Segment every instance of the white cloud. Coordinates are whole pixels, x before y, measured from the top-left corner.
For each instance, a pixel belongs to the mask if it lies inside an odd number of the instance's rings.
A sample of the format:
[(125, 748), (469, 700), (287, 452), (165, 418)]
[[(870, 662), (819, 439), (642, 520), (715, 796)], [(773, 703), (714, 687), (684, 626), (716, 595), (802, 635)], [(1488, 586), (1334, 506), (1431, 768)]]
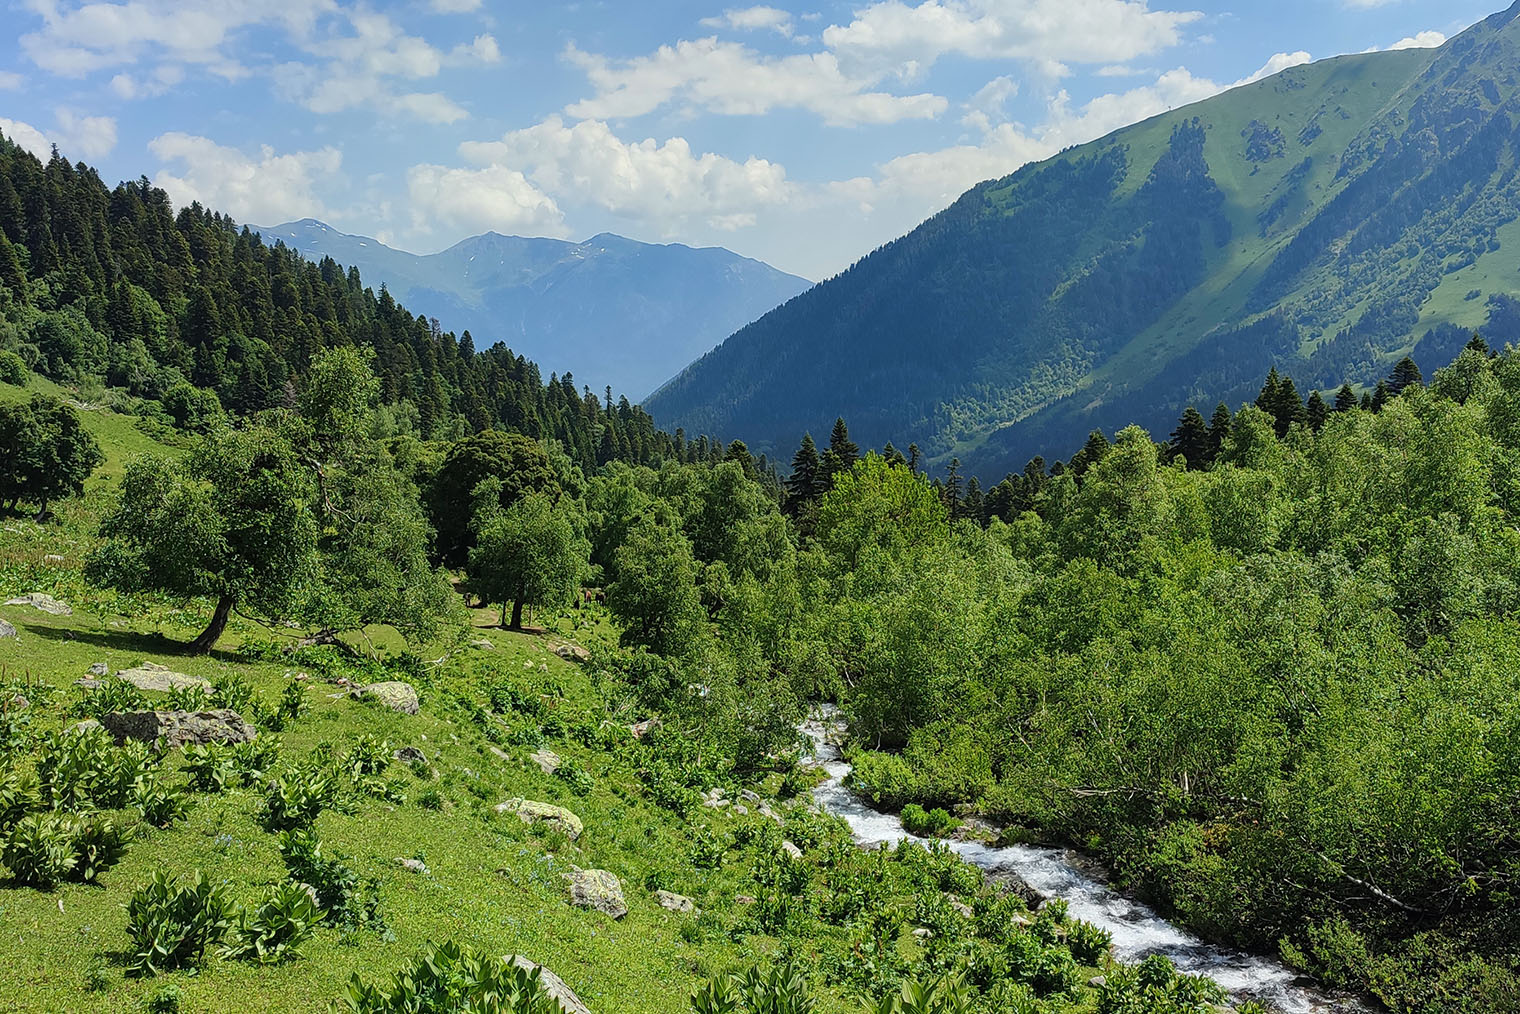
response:
[(1403, 38), (1389, 46), (1388, 50), (1401, 50), (1419, 48), (1436, 48), (1442, 46), (1447, 41), (1447, 37), (1442, 33), (1434, 30), (1426, 30), (1411, 36)]
[(432, 92), (430, 93), (411, 93), (398, 96), (392, 100), (396, 107), (425, 122), (448, 124), (467, 118), (469, 113), (442, 93)]
[(658, 233), (672, 235), (693, 221), (724, 232), (754, 224), (759, 210), (785, 203), (792, 192), (783, 166), (754, 156), (741, 163), (712, 153), (694, 154), (684, 137), (623, 143), (603, 121), (589, 120), (567, 126), (559, 117), (551, 117), (538, 125), (506, 134), (500, 141), (467, 143), (459, 146), (462, 157), (491, 171), (521, 171), (541, 190), (560, 199), (587, 202)]
[(768, 6), (754, 6), (747, 8), (726, 10), (721, 16), (702, 19), (700, 23), (705, 27), (721, 29), (728, 28), (745, 31), (768, 30), (789, 38), (793, 33), (792, 15), (787, 11)]
[(52, 141), (39, 130), (27, 123), (0, 117), (0, 134), (30, 152), (38, 158), (44, 161), (50, 158)]
[(343, 160), (340, 151), (329, 146), (313, 151), (278, 154), (266, 144), (255, 157), (205, 138), (173, 131), (154, 138), (147, 147), (160, 161), (177, 167), (161, 169), (154, 179), (181, 206), (197, 201), (244, 221), (271, 224), (302, 217), (331, 217), (328, 209), (318, 195), (318, 188), (334, 185)]
[(1228, 87), (1234, 87), (1259, 81), (1290, 68), (1306, 64), (1312, 62), (1312, 56), (1306, 51), (1302, 50), (1290, 53), (1282, 52), (1273, 55), (1263, 66), (1251, 75), (1236, 82)]
[(53, 136), (67, 157), (72, 160), (101, 158), (114, 149), (117, 139), (117, 126), (114, 118), (99, 116), (83, 116), (65, 108), (55, 110), (56, 121)]
[(501, 61), (501, 54), (497, 41), (489, 34), (476, 35), (470, 44), (460, 44), (451, 52), (456, 62), (477, 62), (491, 64)]
[(901, 96), (867, 90), (873, 81), (843, 74), (834, 55), (826, 52), (773, 58), (763, 56), (742, 45), (710, 38), (664, 46), (651, 55), (617, 63), (570, 47), (565, 57), (584, 70), (597, 91), (595, 97), (572, 104), (566, 111), (577, 118), (598, 119), (637, 117), (674, 102), (689, 108), (729, 115), (761, 115), (778, 108), (801, 108), (815, 113), (831, 124), (890, 123), (908, 119), (933, 119), (948, 107), (947, 99), (930, 93)]
[(276, 24), (298, 37), (309, 34), (320, 17), (336, 9), (334, 0), (221, 0), (216, 4), (187, 0), (128, 0), (118, 3), (101, 0), (33, 0), (28, 5), (43, 21), (41, 29), (20, 36), (21, 48), (38, 67), (64, 76), (80, 76), (94, 71), (133, 64), (151, 56), (187, 65), (199, 65), (230, 78), (247, 72), (227, 50), (234, 34), (249, 27)]
[(488, 229), (514, 234), (544, 235), (563, 237), (567, 235), (563, 214), (554, 201), (529, 182), (520, 171), (494, 166), (478, 169), (452, 168), (438, 165), (425, 164), (412, 167), (406, 176), (415, 229), (423, 233), (431, 232), (440, 225), (473, 233)]
[(446, 14), (465, 13), (471, 12), (480, 8), (483, 0), (432, 0), (432, 6), (435, 11)]
[(994, 78), (977, 91), (966, 104), (967, 111), (961, 122), (965, 125), (986, 131), (995, 124), (1006, 121), (1005, 102), (1019, 93), (1020, 84), (1011, 77), (1005, 75)]
[(1146, 0), (928, 0), (913, 7), (898, 0), (884, 0), (859, 9), (850, 25), (832, 25), (821, 34), (824, 44), (839, 55), (842, 65), (910, 76), (923, 72), (941, 57), (954, 54), (982, 60), (1020, 60), (1050, 65), (1068, 62), (1117, 64), (1179, 44), (1182, 27), (1203, 17), (1199, 11), (1151, 11)]
[(129, 100), (140, 98), (154, 97), (164, 94), (182, 82), (184, 78), (184, 69), (177, 65), (168, 64), (160, 66), (149, 74), (136, 76), (126, 73), (118, 73), (111, 78), (110, 87), (119, 97)]
[(19, 90), (25, 81), (19, 73), (4, 71), (0, 71), (0, 90)]

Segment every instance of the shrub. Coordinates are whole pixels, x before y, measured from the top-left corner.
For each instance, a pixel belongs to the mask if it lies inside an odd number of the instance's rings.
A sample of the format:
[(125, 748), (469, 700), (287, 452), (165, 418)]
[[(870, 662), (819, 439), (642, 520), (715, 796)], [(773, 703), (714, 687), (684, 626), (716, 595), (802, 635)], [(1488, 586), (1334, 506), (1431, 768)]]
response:
[(183, 751), (191, 788), (197, 792), (222, 793), (235, 778), (232, 749), (228, 744), (212, 743), (186, 746)]
[(190, 886), (176, 886), (175, 878), (166, 876), (161, 870), (154, 873), (150, 882), (134, 893), (127, 906), (128, 974), (143, 976), (199, 963), (208, 947), (221, 942), (231, 925), (233, 909), (221, 884), (212, 884), (202, 871), (196, 870)]
[(297, 947), (310, 936), (314, 927), (325, 916), (313, 899), (314, 890), (302, 884), (287, 883), (274, 887), (256, 908), (241, 911), (222, 954), (231, 959), (253, 961), (260, 964), (275, 964), (298, 957)]
[(768, 973), (762, 973), (756, 965), (742, 974), (714, 978), (696, 990), (689, 1001), (694, 1014), (811, 1014), (813, 1001), (803, 974), (790, 961), (772, 967)]
[(378, 882), (373, 879), (362, 881), (357, 873), (341, 857), (324, 855), (322, 842), (311, 829), (293, 829), (279, 834), (279, 849), (292, 881), (309, 886), (316, 892), (318, 904), (326, 910), (329, 919), (340, 926), (350, 929), (369, 929), (383, 934), (387, 932), (378, 894)]
[(856, 760), (849, 777), (849, 783), (856, 792), (877, 808), (898, 809), (915, 799), (919, 790), (918, 777), (910, 764), (898, 755), (878, 752), (862, 752)]
[(279, 762), (280, 740), (268, 735), (251, 740), (234, 744), (231, 753), (232, 768), (239, 786), (246, 788), (258, 784)]
[(378, 775), (387, 768), (391, 760), (389, 743), (376, 740), (374, 736), (366, 734), (358, 738), (346, 756), (344, 766), (356, 782), (366, 776)]
[(152, 776), (143, 776), (136, 781), (133, 791), (133, 802), (139, 811), (144, 822), (154, 827), (165, 828), (183, 818), (188, 811), (188, 803), (179, 792), (162, 786)]
[(86, 882), (95, 882), (100, 874), (120, 861), (126, 850), (127, 832), (110, 819), (99, 815), (94, 815), (88, 818), (76, 818), (69, 823), (76, 863), (71, 873), (71, 878)]
[(264, 813), (264, 823), (269, 830), (281, 830), (310, 825), (322, 811), (332, 803), (336, 796), (336, 785), (329, 773), (316, 766), (309, 766), (293, 769), (283, 776), (270, 780), (266, 790)]
[(417, 805), (425, 810), (440, 811), (444, 808), (444, 797), (436, 787), (427, 787), (417, 794)]
[(541, 986), (537, 969), (529, 970), (516, 966), (503, 957), (490, 956), (450, 941), (424, 951), (397, 971), (387, 983), (367, 983), (355, 972), (345, 998), (349, 1011), (358, 1014), (558, 1014), (558, 1003), (550, 998)]
[(1067, 930), (1066, 942), (1075, 960), (1080, 964), (1088, 966), (1096, 966), (1102, 964), (1112, 945), (1112, 934), (1108, 931), (1084, 921), (1078, 920), (1071, 923)]
[(67, 818), (54, 814), (34, 814), (22, 818), (10, 832), (0, 857), (18, 882), (44, 888), (51, 888), (68, 876), (78, 862), (71, 827)]
[[(873, 1014), (971, 1014), (973, 1007), (961, 977), (946, 977), (924, 985), (914, 978), (904, 981), (899, 991), (886, 997), (872, 1010)], [(998, 1006), (997, 1011), (1005, 1010), (1006, 1006)]]
[(696, 868), (714, 870), (720, 868), (728, 850), (728, 844), (724, 836), (713, 831), (707, 827), (699, 827), (693, 831), (693, 841), (690, 853), (691, 862)]
[(147, 1009), (150, 1014), (177, 1014), (181, 1010), (182, 992), (177, 984), (167, 984), (157, 991), (147, 1000)]
[(119, 679), (108, 679), (99, 688), (84, 691), (84, 696), (72, 705), (69, 713), (75, 717), (98, 719), (109, 713), (147, 710), (151, 704), (143, 692), (129, 682)]
[(166, 709), (194, 712), (202, 711), (210, 708), (210, 697), (205, 687), (199, 684), (191, 684), (177, 688), (171, 688), (166, 695), (165, 702)]
[(916, 836), (934, 838), (944, 837), (962, 823), (942, 808), (935, 808), (927, 811), (917, 803), (909, 803), (903, 807), (900, 815), (905, 830)]
[(215, 695), (218, 706), (242, 713), (246, 712), (253, 702), (253, 690), (247, 678), (240, 672), (234, 671), (216, 685)]
[(292, 680), (283, 688), (278, 707), (278, 715), (282, 723), (288, 723), (298, 718), (310, 708), (306, 698), (306, 685), (304, 681)]
[(567, 784), (573, 793), (583, 796), (589, 793), (595, 784), (593, 776), (583, 768), (572, 761), (566, 760), (555, 770), (554, 776)]
[(44, 808), (40, 787), (36, 776), (31, 771), (10, 771), (0, 783), (0, 835), (4, 834), (26, 815)]
[(30, 371), (21, 356), (10, 350), (0, 350), (0, 382), (23, 387), (29, 379)]

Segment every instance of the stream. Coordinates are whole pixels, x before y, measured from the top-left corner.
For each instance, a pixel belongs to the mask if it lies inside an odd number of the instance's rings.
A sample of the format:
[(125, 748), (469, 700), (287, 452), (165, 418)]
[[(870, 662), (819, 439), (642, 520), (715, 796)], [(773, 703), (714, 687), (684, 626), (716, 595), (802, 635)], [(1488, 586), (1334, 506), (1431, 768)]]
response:
[[(949, 841), (947, 845), (968, 862), (994, 875), (1014, 874), (1043, 896), (1066, 899), (1070, 916), (1101, 927), (1112, 935), (1114, 956), (1130, 963), (1155, 953), (1168, 956), (1181, 971), (1208, 976), (1229, 992), (1236, 1003), (1253, 1000), (1284, 1014), (1367, 1014), (1368, 1008), (1355, 1001), (1333, 998), (1304, 986), (1298, 974), (1275, 960), (1209, 944), (1165, 920), (1149, 907), (1125, 897), (1078, 868), (1064, 849), (1022, 845), (994, 847), (979, 843)], [(851, 769), (838, 748), (845, 729), (834, 709), (816, 711), (800, 729), (813, 743), (813, 760), (825, 769), (829, 778), (814, 790), (814, 800), (823, 809), (846, 820), (858, 844), (865, 846), (924, 840), (907, 833), (896, 816), (871, 809), (843, 784)]]

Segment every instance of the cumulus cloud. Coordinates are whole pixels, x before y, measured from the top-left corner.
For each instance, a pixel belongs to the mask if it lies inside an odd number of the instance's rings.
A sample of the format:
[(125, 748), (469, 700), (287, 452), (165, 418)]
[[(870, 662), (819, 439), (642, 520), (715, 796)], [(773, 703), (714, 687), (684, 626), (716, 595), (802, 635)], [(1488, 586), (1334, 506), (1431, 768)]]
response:
[(335, 184), (343, 158), (336, 148), (280, 154), (265, 144), (253, 157), (235, 148), (220, 145), (207, 138), (173, 131), (154, 138), (148, 145), (150, 152), (167, 165), (154, 179), (181, 207), (195, 201), (228, 213), (239, 220), (271, 224), (302, 217), (330, 217), (330, 211), (318, 195), (318, 190)]
[(976, 59), (1029, 61), (1048, 66), (1069, 62), (1117, 64), (1179, 44), (1183, 27), (1203, 17), (1200, 12), (1151, 10), (1146, 0), (928, 0), (915, 6), (896, 0), (887, 0), (859, 8), (850, 24), (829, 26), (822, 34), (823, 43), (848, 67), (911, 76), (925, 71), (941, 57), (954, 54)]
[(535, 187), (520, 171), (498, 166), (471, 169), (425, 164), (412, 167), (406, 176), (415, 230), (424, 233), (431, 232), (440, 225), (472, 232), (489, 229), (511, 234), (545, 235), (559, 237), (567, 236), (563, 214), (553, 200)]
[(1400, 50), (1420, 48), (1436, 48), (1445, 44), (1447, 38), (1443, 33), (1433, 30), (1427, 30), (1408, 37), (1402, 38), (1388, 47), (1389, 50)]
[(166, 64), (158, 67), (149, 73), (134, 75), (123, 72), (113, 76), (110, 81), (110, 87), (120, 97), (128, 100), (158, 96), (164, 94), (182, 82), (184, 78), (184, 69), (178, 65)]
[(464, 160), (498, 171), (521, 171), (541, 190), (556, 197), (587, 202), (651, 230), (670, 236), (693, 221), (717, 230), (732, 230), (754, 224), (759, 209), (784, 203), (792, 192), (783, 166), (754, 156), (740, 162), (712, 153), (695, 154), (684, 137), (624, 143), (604, 121), (588, 120), (568, 126), (557, 116), (531, 127), (507, 133), (499, 141), (464, 143), (459, 149)]
[(726, 10), (721, 16), (705, 18), (700, 22), (703, 26), (716, 29), (729, 28), (743, 31), (768, 30), (789, 38), (794, 32), (792, 15), (784, 10), (768, 6), (755, 6), (747, 8)]
[(896, 95), (870, 89), (872, 80), (844, 75), (834, 55), (827, 52), (767, 58), (740, 44), (709, 38), (663, 46), (652, 55), (619, 62), (568, 47), (565, 58), (584, 70), (598, 94), (569, 106), (567, 112), (580, 119), (636, 118), (673, 102), (692, 109), (729, 115), (761, 115), (779, 108), (799, 108), (813, 112), (831, 124), (887, 123), (936, 117), (948, 107), (948, 100), (934, 94)]
[(53, 142), (39, 130), (28, 123), (0, 117), (0, 134), (30, 152), (38, 158), (44, 160), (49, 158)]
[(85, 116), (68, 109), (62, 108), (55, 111), (55, 124), (53, 136), (61, 148), (71, 158), (77, 161), (80, 157), (91, 159), (103, 157), (113, 150), (117, 141), (117, 125), (114, 118), (99, 116)]

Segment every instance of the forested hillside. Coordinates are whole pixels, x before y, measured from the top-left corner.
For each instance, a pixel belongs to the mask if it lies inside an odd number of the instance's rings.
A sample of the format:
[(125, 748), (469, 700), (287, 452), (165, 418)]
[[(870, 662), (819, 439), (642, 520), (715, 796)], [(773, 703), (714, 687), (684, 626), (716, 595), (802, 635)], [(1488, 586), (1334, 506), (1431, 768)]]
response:
[(574, 460), (588, 467), (610, 460), (653, 461), (710, 452), (658, 431), (646, 414), (621, 397), (615, 405), (575, 383), (570, 373), (543, 377), (538, 366), (499, 343), (479, 350), (470, 334), (443, 330), (438, 321), (412, 315), (384, 291), (367, 289), (358, 272), (327, 258), (313, 263), (196, 204), (175, 213), (165, 193), (143, 179), (108, 188), (93, 170), (55, 154), (46, 164), (0, 137), (0, 348), (18, 354), (30, 368), (57, 381), (83, 386), (87, 395), (108, 386), (130, 401), (122, 406), (195, 430), (222, 410), (243, 415), (294, 405), (313, 356), (324, 348), (347, 345), (372, 353), (385, 413), (381, 428), (426, 439), (448, 438), (493, 427), (558, 441)]
[(582, 242), (488, 234), (471, 237), (437, 253), (421, 256), (393, 249), (371, 238), (343, 234), (321, 222), (307, 219), (267, 228), (252, 225), (269, 243), (282, 242), (317, 262), (326, 256), (359, 269), (372, 286), (384, 283), (395, 296), (419, 312), (471, 330), (479, 340), (504, 340), (527, 357), (573, 370), (578, 378), (598, 391), (608, 384), (636, 398), (644, 397), (740, 327), (809, 287), (810, 282), (724, 249), (651, 244), (605, 233)]
[(1448, 362), (1476, 326), (1497, 343), (1520, 337), (1512, 298), (1520, 208), (1515, 199), (1516, 124), (1520, 122), (1520, 7), (1478, 24), (1441, 48), (1350, 56), (1303, 66), (1128, 128), (971, 190), (942, 214), (735, 335), (645, 402), (661, 424), (724, 431), (774, 454), (842, 413), (868, 442), (916, 443), (935, 462), (958, 456), (967, 469), (991, 481), (1036, 454), (1059, 456), (1091, 429), (1167, 425), (1189, 402), (1245, 401), (1270, 365), (1292, 373), (1307, 390), (1371, 384), (1407, 353), (1427, 371)]

